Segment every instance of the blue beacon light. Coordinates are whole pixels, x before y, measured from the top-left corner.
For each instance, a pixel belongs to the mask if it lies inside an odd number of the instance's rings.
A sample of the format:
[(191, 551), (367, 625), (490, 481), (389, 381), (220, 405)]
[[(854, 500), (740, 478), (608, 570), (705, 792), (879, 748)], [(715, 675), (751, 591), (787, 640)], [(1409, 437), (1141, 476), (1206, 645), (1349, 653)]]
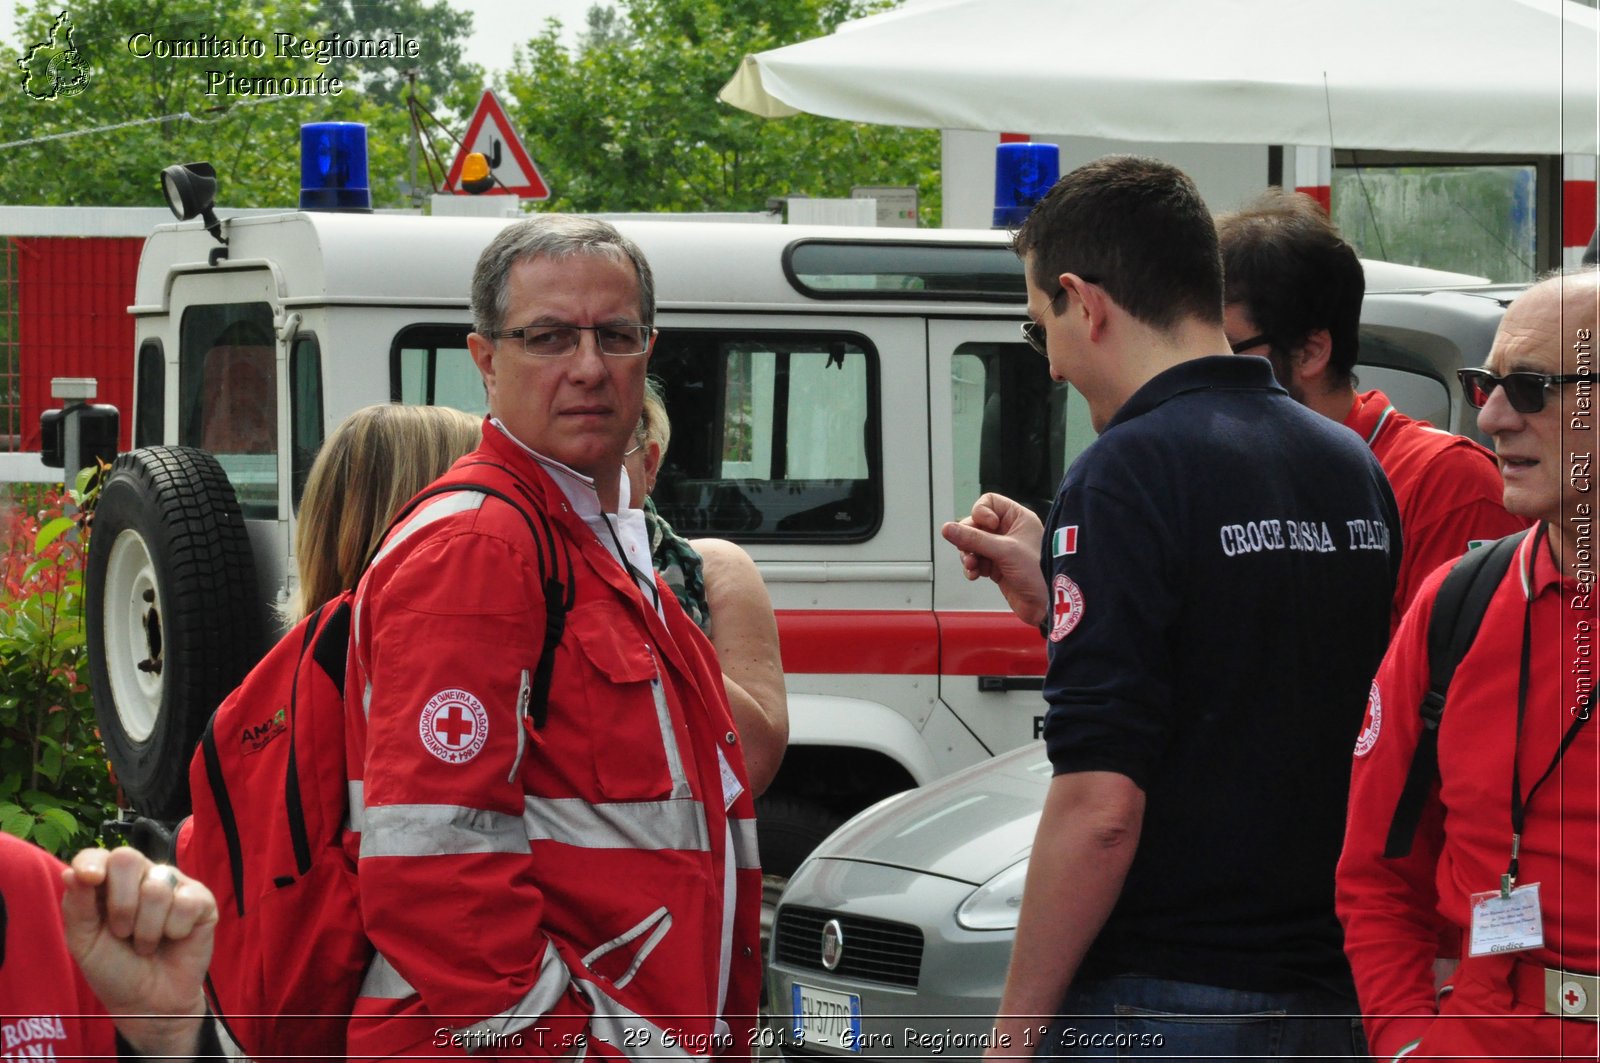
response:
[(994, 207), (992, 227), (998, 229), (1014, 229), (1020, 227), (1035, 204), (1042, 199), (1059, 178), (1060, 166), (1059, 148), (1056, 144), (1014, 143), (1001, 143), (997, 148)]
[(299, 203), (301, 209), (370, 212), (371, 204), (368, 173), (367, 127), (364, 123), (342, 122), (305, 123), (301, 128), (301, 189)]

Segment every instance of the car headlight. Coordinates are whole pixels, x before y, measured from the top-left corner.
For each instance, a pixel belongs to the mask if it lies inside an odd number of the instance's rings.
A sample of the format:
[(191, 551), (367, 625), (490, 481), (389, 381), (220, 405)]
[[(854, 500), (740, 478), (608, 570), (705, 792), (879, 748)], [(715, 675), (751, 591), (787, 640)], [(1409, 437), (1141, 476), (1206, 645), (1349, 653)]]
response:
[(956, 921), (962, 928), (972, 930), (1015, 930), (1018, 922), (1024, 883), (1029, 865), (1029, 858), (1024, 858), (991, 878), (970, 895), (957, 910)]

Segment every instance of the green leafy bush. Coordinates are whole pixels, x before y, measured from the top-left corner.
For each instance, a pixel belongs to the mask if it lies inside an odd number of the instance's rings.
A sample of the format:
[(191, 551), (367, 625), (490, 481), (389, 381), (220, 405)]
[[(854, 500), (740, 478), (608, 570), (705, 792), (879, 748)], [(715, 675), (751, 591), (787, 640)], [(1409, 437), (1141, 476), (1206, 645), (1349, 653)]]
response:
[[(67, 516), (68, 494), (58, 489), (23, 488), (13, 497), (0, 496), (0, 828), (63, 856), (94, 842), (101, 822), (115, 814), (115, 790), (95, 724), (88, 685), (84, 620), (84, 563), (88, 530), (82, 516)], [(70, 500), (84, 507), (91, 470), (86, 471)]]

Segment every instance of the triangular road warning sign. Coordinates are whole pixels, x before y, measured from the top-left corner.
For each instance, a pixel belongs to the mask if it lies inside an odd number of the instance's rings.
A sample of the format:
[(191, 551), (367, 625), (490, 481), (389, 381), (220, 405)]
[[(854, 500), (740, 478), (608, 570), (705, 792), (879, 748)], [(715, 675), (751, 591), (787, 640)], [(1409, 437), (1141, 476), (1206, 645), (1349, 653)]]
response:
[(446, 191), (460, 195), (468, 194), (458, 185), (467, 154), (474, 152), (482, 153), (489, 163), (496, 185), (482, 194), (514, 194), (526, 199), (543, 200), (550, 198), (550, 191), (512, 126), (501, 104), (491, 91), (486, 90), (472, 115), (466, 135), (445, 180)]

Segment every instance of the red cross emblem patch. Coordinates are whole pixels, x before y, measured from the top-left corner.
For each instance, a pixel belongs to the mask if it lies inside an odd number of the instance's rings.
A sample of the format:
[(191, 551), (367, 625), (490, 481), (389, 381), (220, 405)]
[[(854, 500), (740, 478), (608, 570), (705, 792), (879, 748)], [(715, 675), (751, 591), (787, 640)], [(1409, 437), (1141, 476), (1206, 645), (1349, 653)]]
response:
[(1381, 731), (1382, 717), (1382, 709), (1381, 692), (1376, 680), (1370, 686), (1369, 699), (1363, 729), (1360, 734), (1354, 752), (1355, 757), (1362, 757), (1369, 753), (1375, 745)]
[(419, 720), (419, 735), (424, 746), (437, 758), (447, 763), (458, 764), (470, 761), (480, 752), (486, 743), (488, 727), (488, 714), (481, 702), (469, 692), (459, 689), (446, 689), (435, 694), (425, 705)]
[(1050, 638), (1052, 642), (1058, 642), (1065, 638), (1081, 621), (1084, 611), (1084, 596), (1078, 585), (1065, 574), (1058, 574), (1053, 582)]
[(1570, 980), (1562, 983), (1560, 991), (1560, 1000), (1563, 1013), (1569, 1015), (1581, 1015), (1585, 1013), (1589, 1002), (1588, 995), (1583, 986), (1576, 982)]

